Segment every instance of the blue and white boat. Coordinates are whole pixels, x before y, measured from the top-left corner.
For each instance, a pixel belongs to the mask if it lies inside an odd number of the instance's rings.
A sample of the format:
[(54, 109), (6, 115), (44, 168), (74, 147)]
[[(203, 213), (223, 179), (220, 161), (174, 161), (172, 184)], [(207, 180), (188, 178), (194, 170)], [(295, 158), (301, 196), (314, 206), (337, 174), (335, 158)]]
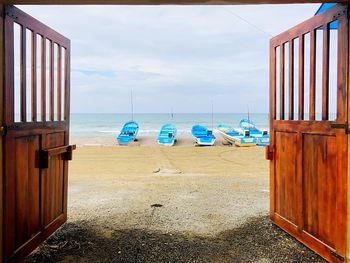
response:
[(174, 124), (166, 124), (162, 126), (157, 139), (158, 143), (159, 144), (169, 146), (173, 146), (176, 141), (177, 130)]
[(214, 145), (216, 138), (213, 133), (213, 131), (208, 129), (207, 127), (200, 125), (194, 125), (192, 128), (191, 132), (192, 134), (196, 139), (195, 143), (198, 145), (205, 146), (210, 146)]
[(127, 145), (129, 142), (134, 141), (136, 140), (137, 132), (138, 134), (139, 127), (138, 123), (134, 122), (135, 121), (132, 121), (125, 123), (120, 133), (117, 138), (118, 140), (119, 145)]
[(237, 139), (239, 136), (243, 136), (243, 134), (239, 131), (228, 125), (224, 124), (221, 124), (217, 126), (217, 129), (220, 135), (228, 142), (232, 144), (234, 144)]
[(259, 130), (256, 126), (252, 121), (246, 119), (242, 119), (240, 122), (240, 128), (243, 130), (249, 130), (251, 136), (255, 138), (257, 138), (258, 142), (257, 143), (258, 146), (264, 146), (269, 145), (270, 141), (270, 136), (266, 130)]
[(258, 142), (258, 139), (255, 137), (254, 137), (251, 135), (249, 130), (244, 130), (242, 135), (236, 137), (236, 140), (234, 142), (235, 145), (241, 147), (247, 147), (256, 146)]

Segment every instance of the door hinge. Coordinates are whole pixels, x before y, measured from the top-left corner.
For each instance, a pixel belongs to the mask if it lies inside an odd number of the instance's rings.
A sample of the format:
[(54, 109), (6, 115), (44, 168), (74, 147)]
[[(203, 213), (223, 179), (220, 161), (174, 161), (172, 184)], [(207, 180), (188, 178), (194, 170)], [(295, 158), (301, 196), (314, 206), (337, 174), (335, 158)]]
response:
[(334, 129), (344, 129), (346, 134), (350, 134), (350, 129), (348, 128), (348, 124), (346, 123), (333, 123), (329, 125), (331, 126), (330, 127)]
[(330, 254), (339, 260), (344, 261), (345, 261), (345, 257), (344, 257), (339, 254), (334, 250), (330, 250)]

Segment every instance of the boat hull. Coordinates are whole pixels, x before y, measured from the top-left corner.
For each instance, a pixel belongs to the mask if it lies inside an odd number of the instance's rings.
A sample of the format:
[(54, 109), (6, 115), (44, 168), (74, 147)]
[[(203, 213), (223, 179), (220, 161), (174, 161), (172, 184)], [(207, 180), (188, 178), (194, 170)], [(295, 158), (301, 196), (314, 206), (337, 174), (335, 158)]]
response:
[(158, 144), (160, 145), (169, 146), (173, 146), (175, 144), (175, 140), (173, 140), (169, 142), (163, 142), (159, 140), (157, 140)]
[(175, 143), (177, 134), (177, 130), (174, 124), (166, 124), (161, 127), (157, 140), (158, 144), (168, 146), (173, 146)]
[(213, 134), (211, 129), (210, 131), (207, 127), (200, 125), (194, 125), (192, 128), (191, 132), (192, 134), (195, 138), (195, 144), (201, 146), (210, 146), (214, 145), (216, 138)]
[(257, 139), (253, 137), (249, 137), (247, 138), (240, 138), (236, 140), (234, 144), (239, 147), (251, 147), (256, 146), (258, 141), (257, 140)]
[(234, 144), (237, 139), (237, 137), (236, 136), (232, 136), (220, 130), (218, 130), (218, 131), (223, 138), (223, 139), (232, 144)]
[(120, 133), (117, 138), (118, 144), (121, 145), (127, 145), (131, 142), (136, 140), (136, 137), (138, 133), (139, 127), (138, 123), (134, 122), (135, 121), (131, 121), (126, 123), (125, 123)]
[(214, 138), (210, 140), (201, 138), (196, 138), (196, 145), (203, 146), (212, 146), (216, 143), (215, 142), (216, 139)]

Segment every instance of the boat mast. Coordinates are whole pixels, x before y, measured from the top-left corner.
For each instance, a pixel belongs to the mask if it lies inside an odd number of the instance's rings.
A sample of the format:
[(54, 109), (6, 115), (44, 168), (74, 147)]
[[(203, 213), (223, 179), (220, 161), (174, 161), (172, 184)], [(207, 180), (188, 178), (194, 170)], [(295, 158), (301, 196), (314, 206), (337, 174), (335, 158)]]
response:
[(213, 125), (214, 121), (213, 118), (214, 120), (213, 106), (213, 100), (211, 104), (212, 108), (211, 120), (212, 124), (212, 132), (214, 129), (214, 123)]
[(133, 110), (133, 91), (131, 88), (131, 118), (133, 122), (134, 113)]
[(248, 115), (248, 129), (250, 132), (250, 118), (249, 109), (249, 105), (247, 105)]

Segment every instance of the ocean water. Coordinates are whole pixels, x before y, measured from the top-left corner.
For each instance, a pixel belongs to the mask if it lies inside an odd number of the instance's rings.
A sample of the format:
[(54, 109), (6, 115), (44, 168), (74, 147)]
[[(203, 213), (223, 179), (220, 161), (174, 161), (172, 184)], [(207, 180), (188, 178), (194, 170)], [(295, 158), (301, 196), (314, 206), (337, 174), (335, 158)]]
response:
[[(192, 126), (196, 124), (201, 124), (211, 128), (214, 126), (214, 131), (218, 124), (228, 124), (234, 127), (239, 127), (239, 121), (243, 118), (247, 118), (247, 113), (241, 113), (213, 114), (213, 119), (211, 113), (205, 114), (178, 114), (174, 113), (172, 117), (171, 114), (134, 114), (134, 121), (139, 122), (139, 135), (146, 135), (155, 136), (159, 131), (162, 125), (166, 123), (171, 123), (177, 126), (178, 134), (190, 134)], [(117, 136), (121, 129), (124, 123), (131, 120), (131, 114), (101, 113), (97, 114), (85, 113), (72, 113), (70, 131), (72, 136), (83, 137), (104, 137)], [(250, 114), (249, 118), (261, 129), (268, 129), (268, 114)]]

